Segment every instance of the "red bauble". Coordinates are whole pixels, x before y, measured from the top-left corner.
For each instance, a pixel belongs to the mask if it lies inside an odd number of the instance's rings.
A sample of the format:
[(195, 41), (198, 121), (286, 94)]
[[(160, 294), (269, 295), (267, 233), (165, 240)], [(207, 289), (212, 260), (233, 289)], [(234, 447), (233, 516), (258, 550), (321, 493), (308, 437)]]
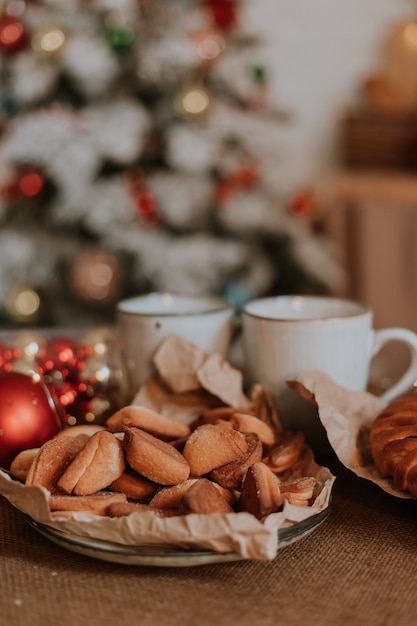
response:
[(39, 172), (33, 171), (26, 171), (20, 178), (18, 182), (19, 187), (23, 195), (28, 198), (35, 197), (39, 195), (42, 191), (45, 185), (45, 181), (43, 176)]
[(19, 356), (19, 352), (15, 349), (12, 349), (0, 341), (0, 372), (10, 372), (13, 368), (13, 361)]
[(26, 40), (26, 34), (22, 23), (14, 17), (10, 16), (5, 16), (0, 19), (0, 51), (7, 54), (17, 51), (24, 47)]
[(215, 26), (223, 30), (227, 30), (235, 27), (237, 23), (238, 11), (236, 0), (203, 0), (203, 4), (208, 10), (211, 16), (212, 21)]
[(56, 337), (49, 340), (45, 349), (38, 359), (38, 361), (44, 373), (48, 373), (58, 370), (65, 377), (70, 373), (77, 372), (80, 366), (80, 362), (78, 356), (79, 347), (78, 342), (70, 338), (64, 337)]
[(13, 458), (22, 450), (39, 447), (63, 428), (63, 414), (47, 387), (44, 383), (35, 379), (28, 375), (14, 372), (0, 374), (0, 466), (8, 469)]
[(288, 209), (291, 214), (295, 216), (305, 216), (310, 214), (313, 212), (315, 205), (315, 197), (313, 192), (309, 190), (302, 190), (291, 197), (288, 203)]

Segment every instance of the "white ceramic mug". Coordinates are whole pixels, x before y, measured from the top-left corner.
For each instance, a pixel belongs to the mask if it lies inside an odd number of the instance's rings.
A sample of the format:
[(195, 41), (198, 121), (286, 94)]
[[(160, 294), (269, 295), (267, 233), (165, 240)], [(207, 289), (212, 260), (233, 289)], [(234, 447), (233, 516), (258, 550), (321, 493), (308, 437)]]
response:
[(245, 365), (245, 377), (248, 384), (259, 381), (269, 393), (278, 411), (284, 427), (303, 430), (312, 447), (322, 452), (324, 432), (316, 414), (315, 420), (311, 408), (285, 382), (293, 380), (304, 370), (317, 369), (326, 373), (337, 383), (351, 390), (366, 390), (371, 361), (386, 343), (393, 340), (404, 342), (409, 346), (411, 357), (409, 367), (397, 382), (382, 395), (387, 402), (410, 389), (417, 378), (417, 335), (410, 330), (402, 328), (373, 329), (373, 315), (371, 310), (361, 303), (333, 297), (321, 296), (278, 296), (252, 300), (245, 305), (242, 312), (242, 336)]
[(173, 293), (160, 293), (156, 292), (137, 296), (119, 302), (117, 306), (117, 314), (122, 356), (125, 364), (131, 397), (151, 375), (154, 371), (152, 360), (154, 353), (164, 338), (172, 332), (195, 344), (206, 351), (219, 353), (226, 359), (233, 334), (234, 308), (230, 302), (218, 296), (212, 295), (189, 295)]

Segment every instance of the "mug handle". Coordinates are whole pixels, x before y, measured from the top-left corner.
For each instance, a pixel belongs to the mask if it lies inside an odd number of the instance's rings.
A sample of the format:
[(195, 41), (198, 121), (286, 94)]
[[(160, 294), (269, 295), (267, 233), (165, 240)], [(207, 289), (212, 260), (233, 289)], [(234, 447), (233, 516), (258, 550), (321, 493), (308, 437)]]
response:
[(373, 341), (371, 351), (371, 358), (377, 354), (387, 342), (395, 340), (400, 341), (408, 345), (410, 352), (410, 363), (407, 369), (396, 383), (386, 391), (379, 397), (386, 402), (390, 402), (395, 398), (409, 391), (412, 386), (417, 382), (417, 334), (410, 330), (403, 328), (390, 328), (373, 331)]

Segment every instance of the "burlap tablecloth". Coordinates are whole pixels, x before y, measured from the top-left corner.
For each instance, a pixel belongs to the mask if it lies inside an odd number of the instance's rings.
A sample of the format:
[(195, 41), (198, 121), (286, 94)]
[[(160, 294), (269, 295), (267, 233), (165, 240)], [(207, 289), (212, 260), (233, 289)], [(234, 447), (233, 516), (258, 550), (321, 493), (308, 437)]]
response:
[(332, 457), (322, 460), (337, 476), (331, 513), (324, 523), (303, 539), (280, 550), (273, 562), (235, 562), (174, 569), (120, 565), (97, 560), (67, 551), (45, 539), (29, 526), (4, 498), (0, 497), (0, 625), (5, 626), (94, 626), (98, 625), (183, 626), (255, 626), (280, 625), (294, 626), (393, 625), (397, 626), (417, 624), (417, 501), (397, 499), (381, 491), (378, 487), (355, 476)]

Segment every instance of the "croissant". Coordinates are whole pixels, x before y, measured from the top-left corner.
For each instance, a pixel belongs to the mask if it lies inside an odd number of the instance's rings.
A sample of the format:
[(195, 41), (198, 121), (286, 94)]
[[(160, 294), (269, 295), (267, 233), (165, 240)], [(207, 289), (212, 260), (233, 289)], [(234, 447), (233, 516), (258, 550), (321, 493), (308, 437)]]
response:
[(417, 498), (417, 394), (413, 393), (401, 397), (393, 401), (378, 414), (371, 427), (370, 434), (370, 449), (376, 467), (381, 476), (385, 478), (392, 478), (394, 484), (400, 491), (408, 491)]

